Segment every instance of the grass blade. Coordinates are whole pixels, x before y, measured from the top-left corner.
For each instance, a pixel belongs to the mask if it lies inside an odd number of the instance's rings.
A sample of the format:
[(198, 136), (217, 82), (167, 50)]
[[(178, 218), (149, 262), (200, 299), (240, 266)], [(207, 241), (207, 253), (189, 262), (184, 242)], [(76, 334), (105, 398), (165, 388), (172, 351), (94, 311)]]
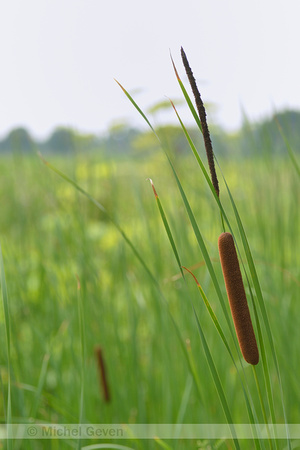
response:
[(43, 388), (45, 383), (47, 372), (50, 356), (51, 355), (47, 352), (44, 356), (40, 373), (38, 384), (35, 395), (35, 397), (31, 411), (30, 416), (31, 418), (35, 419), (37, 415), (39, 405), (42, 393)]
[(185, 99), (191, 111), (195, 121), (197, 124), (201, 132), (202, 132), (202, 128), (200, 119), (197, 113), (189, 96), (180, 78), (173, 59), (171, 54), (170, 54), (172, 63), (175, 73), (176, 77), (181, 89)]
[(152, 180), (150, 178), (149, 180), (150, 182), (154, 193), (162, 220), (167, 234), (174, 254), (182, 276), (184, 279), (184, 274), (182, 269), (182, 265), (179, 256), (170, 228), (165, 214), (163, 208)]
[(137, 104), (130, 95), (119, 82), (115, 79), (116, 82), (120, 87), (123, 91), (127, 97), (137, 110), (139, 113), (144, 119), (153, 132), (155, 133), (154, 129), (151, 124), (147, 117), (146, 116), (143, 112), (139, 107)]
[[(4, 313), (4, 317), (6, 337), (7, 366), (8, 374), (7, 400), (7, 406), (6, 417), (7, 429), (8, 435), (11, 435), (11, 431), (10, 427), (12, 423), (11, 395), (11, 339), (11, 329), (9, 307), (9, 302), (6, 281), (4, 266), (1, 243), (0, 245), (0, 270), (1, 290), (2, 298)], [(10, 450), (13, 448), (11, 439), (7, 439), (7, 446), (8, 450)]]
[(199, 290), (201, 296), (204, 302), (210, 316), (217, 330), (217, 331), (221, 338), (231, 357), (234, 363), (234, 358), (230, 349), (230, 347), (223, 331), (215, 314), (203, 290), (199, 282), (194, 274), (187, 268), (183, 266), (183, 267), (187, 272), (191, 274), (195, 281)]
[(213, 378), (215, 386), (217, 390), (220, 400), (226, 419), (230, 427), (233, 439), (234, 444), (236, 449), (240, 449), (240, 447), (236, 435), (231, 414), (222, 385), (209, 348), (197, 314), (193, 306), (194, 314), (196, 320), (198, 329), (207, 360), (211, 374)]
[[(86, 353), (86, 340), (85, 331), (84, 310), (83, 301), (81, 293), (81, 286), (80, 281), (78, 275), (76, 275), (77, 281), (78, 308), (79, 327), (80, 331), (81, 355), (81, 387), (80, 392), (79, 415), (79, 424), (82, 424), (84, 419), (84, 405), (85, 383), (85, 375)], [(81, 439), (80, 436), (77, 442), (77, 446), (78, 450), (80, 450), (81, 446)]]
[(297, 173), (300, 178), (300, 167), (298, 163), (295, 155), (290, 145), (288, 140), (285, 135), (281, 125), (277, 117), (275, 115), (275, 120), (279, 131), (282, 138), (285, 144), (289, 155), (294, 167), (297, 172)]
[[(253, 404), (251, 409), (251, 407), (249, 399), (241, 375), (239, 371), (227, 340), (225, 335), (213, 310), (200, 284), (194, 274), (190, 270), (185, 267), (182, 267), (186, 270), (191, 274), (194, 279), (196, 283), (202, 298), (217, 330), (228, 352), (237, 371), (240, 380), (244, 395), (248, 414), (251, 423), (253, 424), (258, 423), (257, 415), (256, 415), (254, 406)], [(257, 440), (257, 435), (256, 430), (257, 429), (253, 428), (253, 432), (255, 439), (255, 445), (257, 449), (261, 448), (260, 444)], [(254, 412), (253, 416), (252, 407)]]

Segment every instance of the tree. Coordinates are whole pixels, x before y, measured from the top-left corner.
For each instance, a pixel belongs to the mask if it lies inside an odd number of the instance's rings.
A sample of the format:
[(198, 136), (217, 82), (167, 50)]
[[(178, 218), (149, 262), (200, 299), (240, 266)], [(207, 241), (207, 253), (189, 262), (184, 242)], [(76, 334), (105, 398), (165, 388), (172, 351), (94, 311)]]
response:
[(0, 144), (0, 148), (2, 151), (9, 152), (13, 151), (16, 152), (26, 152), (26, 153), (31, 151), (35, 149), (35, 144), (32, 138), (28, 132), (25, 128), (20, 127), (9, 132), (7, 136)]

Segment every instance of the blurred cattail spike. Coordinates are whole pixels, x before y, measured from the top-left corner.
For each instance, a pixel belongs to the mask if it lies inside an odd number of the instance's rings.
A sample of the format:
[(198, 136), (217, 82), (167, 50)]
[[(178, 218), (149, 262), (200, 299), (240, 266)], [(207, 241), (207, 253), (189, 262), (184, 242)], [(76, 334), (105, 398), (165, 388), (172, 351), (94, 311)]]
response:
[(106, 403), (109, 403), (111, 398), (108, 384), (107, 377), (106, 369), (104, 361), (103, 354), (102, 350), (100, 346), (99, 346), (95, 348), (95, 352), (97, 363), (100, 381), (102, 389), (104, 399)]
[(181, 46), (181, 55), (182, 59), (188, 79), (192, 89), (193, 94), (195, 98), (196, 105), (201, 123), (204, 142), (208, 161), (212, 182), (215, 190), (219, 198), (219, 185), (216, 173), (214, 159), (213, 149), (209, 131), (206, 118), (206, 113), (204, 105), (202, 101), (200, 93), (197, 87), (196, 82), (191, 69), (185, 53)]
[(241, 351), (245, 360), (250, 364), (255, 365), (259, 363), (259, 354), (246, 297), (245, 291), (237, 255), (233, 238), (230, 233), (223, 233), (219, 236), (218, 243), (219, 251), (223, 274), (224, 278), (231, 311)]

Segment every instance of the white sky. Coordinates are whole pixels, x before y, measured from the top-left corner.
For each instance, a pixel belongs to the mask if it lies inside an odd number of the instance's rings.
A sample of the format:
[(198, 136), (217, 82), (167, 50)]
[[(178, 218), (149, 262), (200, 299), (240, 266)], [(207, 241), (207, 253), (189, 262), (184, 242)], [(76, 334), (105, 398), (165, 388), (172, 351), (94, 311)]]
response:
[[(100, 133), (114, 122), (124, 120), (136, 125), (144, 123), (112, 78), (116, 78), (130, 91), (144, 89), (134, 97), (143, 110), (168, 96), (175, 100), (181, 95), (171, 64), (169, 54), (170, 49), (183, 80), (186, 81), (180, 58), (180, 46), (184, 47), (205, 103), (215, 103), (214, 120), (230, 130), (241, 124), (243, 109), (251, 120), (258, 119), (279, 108), (300, 108), (300, 68), (299, 55), (300, 33), (300, 0), (159, 0), (7, 0), (2, 2), (0, 13), (0, 137), (16, 126), (26, 126), (35, 137), (45, 137), (58, 125), (72, 126), (81, 131)], [(181, 107), (183, 118), (189, 121), (189, 112)], [(164, 116), (154, 119), (159, 122)], [(168, 118), (174, 117), (170, 111)]]

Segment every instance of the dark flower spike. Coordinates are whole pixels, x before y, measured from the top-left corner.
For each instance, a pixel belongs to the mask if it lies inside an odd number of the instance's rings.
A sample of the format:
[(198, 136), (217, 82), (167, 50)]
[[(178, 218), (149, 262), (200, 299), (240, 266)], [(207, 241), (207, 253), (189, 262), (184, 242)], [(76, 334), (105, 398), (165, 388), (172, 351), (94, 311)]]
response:
[(201, 123), (204, 142), (208, 161), (212, 182), (213, 185), (219, 198), (219, 186), (215, 168), (214, 159), (213, 149), (209, 131), (206, 118), (206, 113), (204, 105), (194, 77), (185, 53), (181, 46), (181, 55), (182, 59), (189, 82), (190, 83), (195, 100), (197, 109)]

